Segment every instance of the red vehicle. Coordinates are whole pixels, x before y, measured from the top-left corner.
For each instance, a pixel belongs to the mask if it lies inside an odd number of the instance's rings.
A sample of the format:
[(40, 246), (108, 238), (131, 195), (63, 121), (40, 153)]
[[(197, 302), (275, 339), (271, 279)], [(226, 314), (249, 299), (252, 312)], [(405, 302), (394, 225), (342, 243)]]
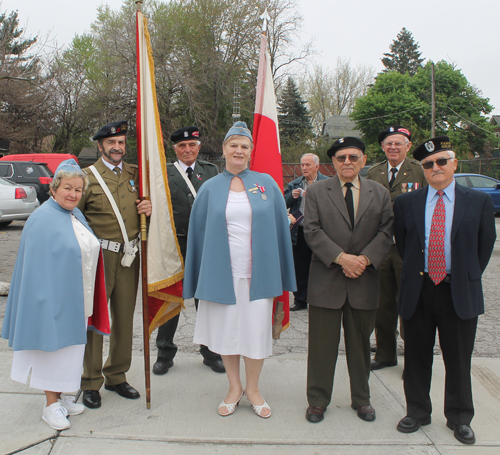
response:
[(48, 153), (33, 153), (31, 154), (22, 154), (6, 155), (0, 158), (0, 161), (29, 161), (39, 163), (45, 163), (48, 167), (52, 174), (54, 174), (60, 162), (69, 159), (74, 159), (78, 164), (78, 160), (76, 156), (72, 154)]

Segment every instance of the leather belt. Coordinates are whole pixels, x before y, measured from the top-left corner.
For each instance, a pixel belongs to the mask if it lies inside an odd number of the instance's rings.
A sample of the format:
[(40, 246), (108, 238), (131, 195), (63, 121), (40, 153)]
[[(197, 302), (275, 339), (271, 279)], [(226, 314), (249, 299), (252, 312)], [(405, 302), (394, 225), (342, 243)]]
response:
[[(447, 274), (445, 278), (442, 281), (442, 283), (451, 283), (451, 275), (449, 274)], [(424, 277), (427, 279), (432, 281), (432, 280), (427, 272), (424, 272)]]
[[(125, 244), (104, 239), (99, 239), (101, 246), (103, 249), (112, 251), (116, 253), (125, 251)], [(139, 241), (140, 240), (140, 236), (137, 237), (137, 238), (130, 242), (132, 247), (134, 247)]]

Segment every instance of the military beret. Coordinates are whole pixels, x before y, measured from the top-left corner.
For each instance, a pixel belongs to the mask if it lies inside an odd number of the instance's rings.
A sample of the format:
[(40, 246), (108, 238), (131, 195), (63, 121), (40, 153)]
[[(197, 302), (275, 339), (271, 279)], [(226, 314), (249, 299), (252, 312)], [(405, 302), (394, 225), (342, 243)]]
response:
[(252, 142), (253, 140), (252, 135), (245, 122), (240, 121), (233, 124), (231, 128), (228, 131), (225, 136), (224, 141), (231, 136), (237, 135), (242, 136), (248, 137)]
[(95, 140), (116, 136), (127, 135), (128, 125), (126, 121), (116, 121), (118, 122), (113, 122), (106, 125), (101, 128), (96, 135), (91, 139)]
[(355, 148), (360, 150), (364, 155), (365, 149), (365, 144), (359, 139), (355, 137), (345, 137), (339, 139), (333, 143), (333, 145), (328, 149), (327, 154), (331, 158), (335, 155), (337, 151), (347, 148)]
[(170, 139), (175, 144), (182, 141), (195, 140), (199, 140), (200, 136), (199, 128), (196, 126), (189, 126), (177, 130), (171, 134)]
[(418, 146), (413, 152), (413, 156), (416, 160), (421, 161), (427, 157), (433, 154), (443, 151), (453, 150), (451, 143), (448, 136), (440, 136), (431, 139)]
[(393, 125), (384, 130), (379, 134), (378, 139), (379, 145), (383, 142), (385, 138), (391, 135), (397, 134), (401, 134), (408, 138), (411, 142), (411, 134), (409, 130), (401, 126), (397, 125)]

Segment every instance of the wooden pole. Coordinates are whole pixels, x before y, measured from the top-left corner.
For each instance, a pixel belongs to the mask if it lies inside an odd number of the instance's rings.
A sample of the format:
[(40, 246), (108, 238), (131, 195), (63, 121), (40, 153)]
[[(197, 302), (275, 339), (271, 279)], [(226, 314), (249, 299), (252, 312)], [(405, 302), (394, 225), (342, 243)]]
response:
[(143, 337), (144, 353), (145, 375), (146, 401), (147, 409), (150, 409), (151, 405), (150, 369), (149, 321), (148, 294), (147, 271), (147, 224), (145, 215), (141, 214), (140, 218), (141, 226), (141, 257), (142, 279), (142, 292), (143, 314)]
[(435, 67), (433, 62), (431, 68), (432, 68), (431, 75), (432, 81), (431, 88), (432, 86), (431, 101), (431, 137), (434, 138), (435, 136), (435, 130), (436, 114), (435, 93)]

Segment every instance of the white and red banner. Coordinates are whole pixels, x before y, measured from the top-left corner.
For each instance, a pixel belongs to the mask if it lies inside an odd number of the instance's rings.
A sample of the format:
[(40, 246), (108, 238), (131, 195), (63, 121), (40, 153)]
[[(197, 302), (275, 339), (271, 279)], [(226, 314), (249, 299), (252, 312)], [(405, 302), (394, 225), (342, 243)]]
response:
[(156, 328), (179, 313), (183, 307), (182, 290), (183, 262), (175, 231), (171, 201), (166, 169), (166, 161), (156, 95), (153, 58), (146, 18), (138, 10), (137, 15), (137, 68), (138, 86), (137, 119), (138, 160), (140, 177), (140, 197), (150, 197), (152, 205), (152, 212), (149, 224), (147, 244), (147, 275), (149, 322), (149, 335)]
[[(251, 154), (250, 169), (259, 172), (266, 173), (272, 176), (283, 192), (283, 175), (276, 102), (273, 77), (270, 62), (270, 57), (267, 48), (267, 39), (265, 33), (262, 33), (257, 84), (253, 131), (253, 139), (254, 147)], [(285, 292), (282, 296), (275, 300), (275, 318), (282, 308), (284, 312), (282, 323), (282, 331), (289, 326), (289, 293)]]

